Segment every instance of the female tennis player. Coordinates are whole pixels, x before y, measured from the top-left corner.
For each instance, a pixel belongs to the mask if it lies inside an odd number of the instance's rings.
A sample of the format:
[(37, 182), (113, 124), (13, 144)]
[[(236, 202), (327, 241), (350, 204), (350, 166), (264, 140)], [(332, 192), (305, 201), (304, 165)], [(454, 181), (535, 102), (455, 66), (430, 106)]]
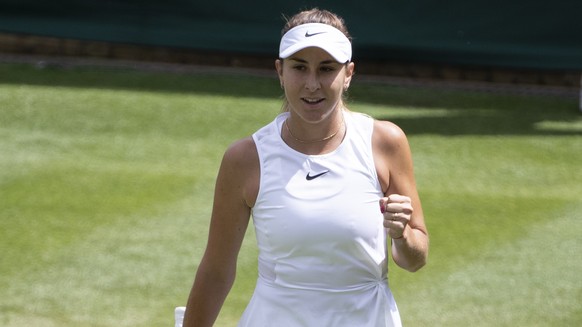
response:
[(416, 271), (425, 265), (428, 253), (429, 238), (414, 177), (410, 147), (403, 131), (391, 122), (375, 120), (368, 116), (348, 110), (343, 97), (354, 75), (351, 39), (342, 19), (329, 11), (314, 9), (292, 16), (283, 28), (276, 68), (285, 96), (284, 110), (273, 121), (250, 136), (232, 144), (225, 153), (217, 179), (207, 248), (199, 266), (187, 305), (184, 326), (212, 326), (234, 281), (238, 254), (251, 216), (254, 223), (259, 251), (256, 288), (239, 322), (240, 327), (339, 327), (384, 327), (401, 325), (399, 311), (388, 284), (388, 259), (390, 255), (397, 265), (409, 271)]

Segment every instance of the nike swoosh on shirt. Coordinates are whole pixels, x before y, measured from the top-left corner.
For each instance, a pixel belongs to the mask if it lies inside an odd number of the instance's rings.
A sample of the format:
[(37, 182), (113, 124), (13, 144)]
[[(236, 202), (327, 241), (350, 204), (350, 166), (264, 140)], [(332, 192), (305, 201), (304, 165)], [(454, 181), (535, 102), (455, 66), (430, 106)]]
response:
[(327, 32), (318, 32), (310, 34), (309, 34), (308, 30), (305, 34), (305, 37), (310, 37), (321, 34), (325, 33)]
[(314, 175), (310, 175), (310, 171), (306, 176), (306, 180), (312, 180), (321, 176), (329, 172), (329, 170), (325, 171), (321, 173)]

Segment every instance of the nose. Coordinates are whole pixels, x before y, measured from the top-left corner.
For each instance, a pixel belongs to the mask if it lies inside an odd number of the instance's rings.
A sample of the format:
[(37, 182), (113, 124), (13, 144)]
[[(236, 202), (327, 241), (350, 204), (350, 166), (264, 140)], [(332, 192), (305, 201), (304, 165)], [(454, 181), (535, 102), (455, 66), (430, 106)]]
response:
[(316, 90), (320, 89), (321, 84), (320, 83), (318, 74), (315, 72), (310, 72), (306, 78), (305, 85), (305, 87), (308, 91), (313, 92), (318, 91)]

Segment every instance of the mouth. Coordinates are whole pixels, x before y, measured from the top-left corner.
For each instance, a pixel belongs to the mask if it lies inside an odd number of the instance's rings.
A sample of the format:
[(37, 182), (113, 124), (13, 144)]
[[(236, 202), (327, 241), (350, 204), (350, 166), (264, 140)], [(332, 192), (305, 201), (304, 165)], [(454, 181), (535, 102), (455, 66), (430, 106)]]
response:
[(315, 105), (320, 103), (324, 101), (326, 99), (324, 98), (301, 98), (302, 101), (310, 105)]

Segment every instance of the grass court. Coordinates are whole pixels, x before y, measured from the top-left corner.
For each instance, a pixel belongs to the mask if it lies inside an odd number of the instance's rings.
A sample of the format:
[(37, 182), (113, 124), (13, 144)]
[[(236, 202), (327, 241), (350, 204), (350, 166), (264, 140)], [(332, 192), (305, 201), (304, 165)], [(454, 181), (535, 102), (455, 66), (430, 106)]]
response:
[[(28, 65), (1, 64), (0, 69), (0, 313), (0, 326), (97, 326), (173, 326), (173, 308), (185, 304), (198, 262), (205, 246), (215, 178), (224, 149), (236, 139), (247, 136), (276, 117), (281, 105), (281, 89), (274, 78), (204, 73), (178, 74), (115, 69), (77, 68), (38, 68)], [(349, 94), (349, 109), (396, 122), (407, 133), (413, 153), (417, 181), (431, 238), (429, 264), (413, 275), (390, 265), (390, 281), (405, 326), (577, 326), (582, 324), (582, 237), (582, 119), (576, 99), (392, 86), (359, 81), (357, 75)], [(216, 326), (235, 326), (252, 292), (256, 276), (256, 251), (252, 224), (240, 254), (238, 278)]]

